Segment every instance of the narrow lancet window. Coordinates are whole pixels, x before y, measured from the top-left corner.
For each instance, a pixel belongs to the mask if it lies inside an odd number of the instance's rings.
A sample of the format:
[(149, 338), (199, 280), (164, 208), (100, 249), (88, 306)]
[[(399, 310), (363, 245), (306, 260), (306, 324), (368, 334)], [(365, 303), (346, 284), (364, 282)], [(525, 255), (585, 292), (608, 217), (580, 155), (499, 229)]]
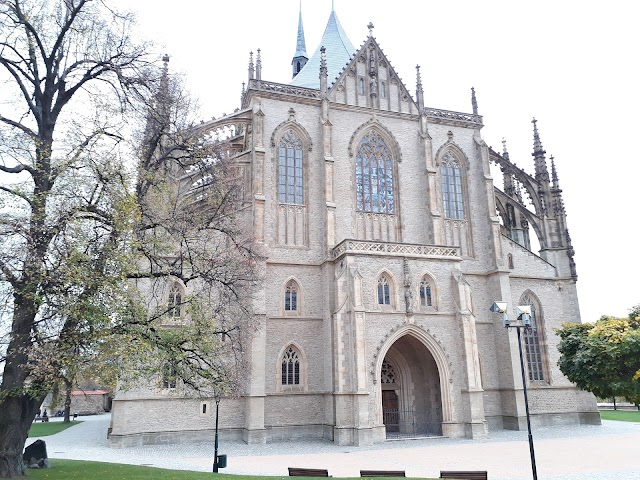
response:
[(462, 185), (460, 164), (453, 154), (447, 152), (442, 159), (441, 170), (441, 174), (444, 214), (445, 218), (452, 219), (464, 219), (464, 209)]
[(298, 286), (295, 281), (291, 280), (287, 284), (285, 291), (284, 306), (285, 311), (294, 312), (298, 310)]
[(536, 304), (530, 296), (527, 295), (522, 298), (520, 305), (531, 305), (531, 328), (524, 329), (523, 341), (525, 349), (526, 361), (528, 373), (529, 381), (545, 381), (543, 357), (543, 353), (541, 345), (542, 328), (539, 312), (536, 307)]
[(421, 305), (430, 307), (433, 306), (432, 295), (432, 289), (431, 284), (426, 277), (422, 279), (420, 286), (420, 297)]
[(388, 278), (384, 275), (381, 275), (378, 280), (377, 293), (378, 305), (390, 305), (390, 286)]
[(287, 130), (280, 141), (278, 151), (279, 159), (278, 182), (279, 202), (282, 203), (304, 205), (303, 171), (303, 157), (302, 142), (293, 130)]
[(356, 158), (356, 199), (358, 211), (390, 214), (394, 214), (394, 182), (392, 156), (384, 140), (376, 131), (372, 130), (360, 140)]

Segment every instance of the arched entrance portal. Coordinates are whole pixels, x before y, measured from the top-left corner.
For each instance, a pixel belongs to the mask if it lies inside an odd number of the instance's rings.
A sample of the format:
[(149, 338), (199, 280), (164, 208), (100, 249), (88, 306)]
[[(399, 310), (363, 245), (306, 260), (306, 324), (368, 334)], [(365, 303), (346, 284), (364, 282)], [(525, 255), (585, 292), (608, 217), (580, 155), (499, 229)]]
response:
[(380, 379), (383, 421), (387, 438), (431, 436), (442, 435), (443, 416), (440, 374), (435, 360), (428, 348), (419, 340), (411, 335), (404, 335), (395, 341), (388, 351), (382, 363)]

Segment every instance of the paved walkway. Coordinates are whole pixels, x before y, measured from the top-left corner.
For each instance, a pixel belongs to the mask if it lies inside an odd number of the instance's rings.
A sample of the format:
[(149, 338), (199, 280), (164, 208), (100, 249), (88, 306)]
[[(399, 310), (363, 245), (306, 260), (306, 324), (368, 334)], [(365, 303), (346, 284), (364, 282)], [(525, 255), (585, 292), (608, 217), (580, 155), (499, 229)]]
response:
[[(228, 454), (228, 466), (223, 473), (287, 476), (287, 467), (327, 468), (333, 477), (359, 477), (359, 469), (403, 469), (409, 477), (439, 477), (439, 470), (452, 469), (488, 470), (490, 480), (531, 480), (530, 459), (526, 432), (500, 431), (490, 433), (489, 438), (480, 440), (431, 439), (392, 441), (368, 447), (339, 446), (323, 441), (313, 441), (249, 445), (238, 442), (221, 442), (219, 452)], [(640, 444), (640, 423), (604, 421), (602, 426), (583, 426), (538, 428), (533, 431), (539, 480), (582, 480), (588, 478), (603, 480), (640, 480), (640, 456), (637, 449)], [(79, 459), (152, 466), (197, 471), (211, 471), (214, 443), (150, 446), (121, 449), (109, 449), (106, 437), (109, 420), (109, 414), (91, 417), (81, 417), (82, 423), (55, 435), (44, 437), (50, 458)]]

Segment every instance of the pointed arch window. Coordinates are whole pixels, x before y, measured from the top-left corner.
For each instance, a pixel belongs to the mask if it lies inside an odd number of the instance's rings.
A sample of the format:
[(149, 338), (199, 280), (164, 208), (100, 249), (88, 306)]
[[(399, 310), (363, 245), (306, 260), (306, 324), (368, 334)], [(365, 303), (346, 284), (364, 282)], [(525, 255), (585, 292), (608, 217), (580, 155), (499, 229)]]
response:
[(464, 219), (464, 207), (462, 185), (460, 164), (456, 157), (451, 152), (447, 152), (442, 158), (441, 167), (441, 177), (444, 213), (445, 218), (454, 219)]
[(291, 346), (286, 349), (281, 361), (281, 385), (300, 385), (300, 356), (296, 349)]
[(359, 80), (359, 91), (361, 95), (364, 95), (364, 80), (365, 79), (361, 78)]
[(358, 211), (390, 214), (394, 214), (394, 182), (392, 156), (388, 147), (384, 140), (376, 131), (372, 130), (361, 139), (358, 148), (356, 158), (356, 199)]
[(385, 98), (386, 96), (386, 87), (385, 82), (381, 82), (381, 98)]
[(426, 276), (422, 278), (420, 285), (420, 301), (422, 306), (431, 307), (433, 306), (433, 292), (431, 282), (429, 278)]
[(389, 280), (386, 275), (381, 275), (378, 280), (377, 289), (377, 300), (379, 305), (391, 305), (390, 284)]
[(279, 203), (296, 204), (300, 205), (304, 204), (303, 165), (303, 148), (301, 139), (290, 129), (285, 132), (280, 141), (278, 151), (279, 159), (278, 182)]
[(541, 340), (543, 336), (542, 327), (542, 320), (540, 315), (540, 311), (537, 307), (537, 301), (536, 303), (530, 294), (523, 296), (520, 302), (521, 305), (531, 305), (531, 328), (523, 329), (523, 339), (529, 382), (540, 381), (546, 381), (544, 367), (544, 361), (543, 350)]
[(182, 315), (182, 308), (183, 298), (182, 289), (180, 285), (176, 282), (172, 287), (169, 293), (168, 304), (167, 312), (170, 318), (175, 319), (180, 319)]
[(284, 307), (285, 312), (298, 312), (298, 298), (299, 288), (297, 283), (293, 279), (287, 283), (285, 288)]

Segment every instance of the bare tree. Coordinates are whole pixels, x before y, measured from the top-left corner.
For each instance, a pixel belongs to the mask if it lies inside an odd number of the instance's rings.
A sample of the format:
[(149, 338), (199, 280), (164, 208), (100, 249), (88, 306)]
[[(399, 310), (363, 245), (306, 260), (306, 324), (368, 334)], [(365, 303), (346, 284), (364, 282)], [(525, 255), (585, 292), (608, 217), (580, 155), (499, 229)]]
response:
[[(47, 392), (58, 380), (70, 380), (84, 368), (102, 366), (101, 375), (112, 376), (126, 365), (132, 370), (122, 376), (124, 384), (144, 374), (156, 373), (169, 361), (193, 392), (239, 389), (245, 341), (252, 329), (251, 293), (256, 280), (256, 257), (250, 238), (243, 235), (242, 216), (237, 209), (235, 171), (225, 143), (210, 138), (186, 119), (190, 106), (178, 88), (171, 87), (166, 70), (156, 68), (148, 59), (148, 46), (130, 39), (132, 17), (114, 12), (99, 0), (0, 0), (0, 240), (0, 292), (7, 300), (0, 317), (0, 365), (4, 362), (0, 396), (0, 478), (24, 475), (22, 452), (30, 425)], [(129, 126), (144, 117), (147, 126), (140, 129), (137, 172), (126, 144), (132, 132)], [(168, 298), (164, 292), (174, 281), (185, 287), (184, 295)], [(181, 320), (167, 327), (167, 317)]]

